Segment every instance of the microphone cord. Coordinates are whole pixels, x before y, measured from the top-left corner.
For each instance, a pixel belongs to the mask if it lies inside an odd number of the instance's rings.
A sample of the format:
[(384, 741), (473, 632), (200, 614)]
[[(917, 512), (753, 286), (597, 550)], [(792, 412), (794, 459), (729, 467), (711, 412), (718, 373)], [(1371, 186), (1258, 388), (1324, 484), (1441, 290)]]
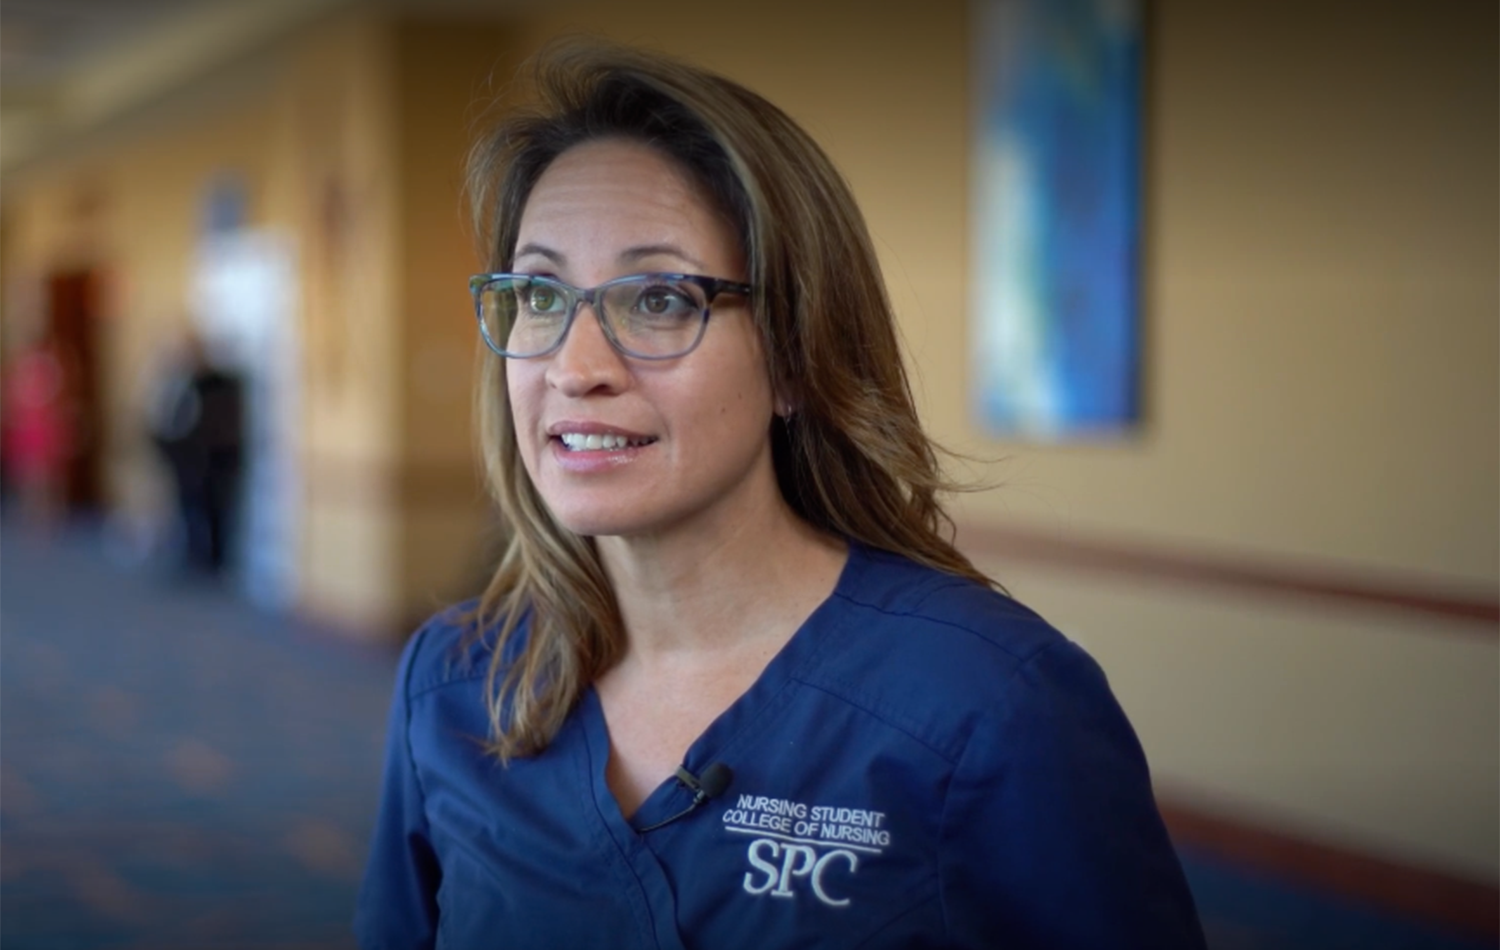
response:
[(658, 829), (690, 814), (711, 798), (721, 793), (728, 785), (732, 777), (732, 772), (725, 766), (720, 763), (712, 763), (705, 769), (701, 780), (681, 765), (677, 770), (675, 776), (680, 784), (695, 791), (694, 797), (686, 808), (658, 822), (637, 830), (638, 835)]

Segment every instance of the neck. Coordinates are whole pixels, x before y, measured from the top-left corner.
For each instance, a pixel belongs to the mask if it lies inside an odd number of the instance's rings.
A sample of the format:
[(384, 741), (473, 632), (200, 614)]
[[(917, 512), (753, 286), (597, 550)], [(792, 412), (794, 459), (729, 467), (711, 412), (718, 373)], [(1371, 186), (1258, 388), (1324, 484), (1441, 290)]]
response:
[(848, 553), (842, 541), (822, 534), (800, 520), (777, 492), (764, 508), (713, 530), (641, 538), (601, 537), (597, 543), (601, 559), (615, 591), (626, 629), (627, 646), (622, 665), (649, 667), (716, 657), (729, 660), (745, 651), (768, 658), (788, 640), (804, 619), (831, 593)]

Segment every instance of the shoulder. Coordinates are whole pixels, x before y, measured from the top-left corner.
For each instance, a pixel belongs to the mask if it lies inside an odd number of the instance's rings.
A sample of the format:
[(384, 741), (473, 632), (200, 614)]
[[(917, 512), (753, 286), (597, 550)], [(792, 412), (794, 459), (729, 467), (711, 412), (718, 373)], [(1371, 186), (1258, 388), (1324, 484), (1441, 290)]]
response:
[(1009, 596), (971, 580), (921, 565), (903, 556), (867, 548), (856, 549), (851, 556), (857, 558), (847, 579), (834, 593), (852, 611), (860, 614), (880, 630), (910, 634), (918, 630), (927, 636), (951, 638), (981, 652), (994, 651), (1003, 656), (1022, 661), (1058, 642), (1062, 635), (1035, 612)]
[(847, 633), (882, 651), (892, 651), (925, 667), (933, 664), (980, 668), (986, 676), (1012, 672), (1047, 651), (1068, 644), (1062, 634), (1038, 614), (1015, 599), (969, 579), (926, 567), (902, 556), (866, 548), (851, 551), (851, 564), (833, 596)]
[(474, 599), (451, 606), (430, 617), (409, 639), (402, 653), (398, 685), (408, 702), (439, 688), (482, 680), (488, 675), (497, 630), (493, 624), (486, 624), (480, 613), (478, 600)]
[(806, 683), (840, 697), (915, 734), (945, 756), (955, 756), (979, 719), (1026, 717), (1042, 706), (1114, 704), (1102, 671), (1086, 653), (1035, 612), (1011, 597), (970, 580), (921, 565), (899, 555), (855, 546), (848, 571), (826, 606), (824, 646), (800, 676)]

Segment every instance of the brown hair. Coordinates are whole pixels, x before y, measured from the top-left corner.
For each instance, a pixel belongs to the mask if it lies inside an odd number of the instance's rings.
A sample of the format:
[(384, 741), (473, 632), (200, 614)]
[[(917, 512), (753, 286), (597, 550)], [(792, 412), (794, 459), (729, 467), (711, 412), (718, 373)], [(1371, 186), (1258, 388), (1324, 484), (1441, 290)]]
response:
[[(991, 585), (948, 539), (953, 526), (936, 498), (948, 486), (940, 473), (935, 449), (920, 426), (900, 354), (894, 319), (869, 235), (849, 188), (820, 147), (780, 109), (738, 84), (680, 61), (627, 48), (572, 42), (550, 48), (536, 60), (534, 107), (511, 115), (476, 145), (469, 158), (468, 184), (475, 224), (490, 271), (510, 268), (522, 211), (534, 185), (551, 162), (573, 145), (601, 138), (626, 138), (649, 143), (691, 173), (734, 225), (747, 255), (754, 310), (773, 386), (796, 408), (792, 420), (772, 423), (773, 460), (780, 489), (795, 513), (818, 529)], [(485, 352), (476, 393), (478, 436), (489, 485), (512, 534), (477, 611), (478, 629), (497, 628), (487, 684), (493, 751), (502, 758), (538, 753), (549, 743), (584, 689), (619, 660), (625, 640), (620, 612), (591, 540), (575, 535), (556, 522), (522, 466), (507, 399), (504, 361)], [(524, 619), (530, 626), (524, 638), (514, 636)]]

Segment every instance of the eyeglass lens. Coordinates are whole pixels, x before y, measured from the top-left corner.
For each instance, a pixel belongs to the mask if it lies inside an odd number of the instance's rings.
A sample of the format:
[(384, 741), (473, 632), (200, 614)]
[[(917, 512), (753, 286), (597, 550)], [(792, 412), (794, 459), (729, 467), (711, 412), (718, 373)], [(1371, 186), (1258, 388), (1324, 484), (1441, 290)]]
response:
[[(593, 305), (615, 345), (629, 355), (660, 358), (682, 355), (694, 348), (703, 332), (708, 302), (706, 292), (694, 282), (675, 280), (659, 275), (643, 275), (607, 283), (596, 290)], [(559, 344), (570, 323), (570, 318), (585, 299), (583, 293), (563, 283), (543, 278), (503, 277), (484, 284), (479, 293), (479, 310), (486, 338), (506, 356), (521, 358), (546, 353)]]

